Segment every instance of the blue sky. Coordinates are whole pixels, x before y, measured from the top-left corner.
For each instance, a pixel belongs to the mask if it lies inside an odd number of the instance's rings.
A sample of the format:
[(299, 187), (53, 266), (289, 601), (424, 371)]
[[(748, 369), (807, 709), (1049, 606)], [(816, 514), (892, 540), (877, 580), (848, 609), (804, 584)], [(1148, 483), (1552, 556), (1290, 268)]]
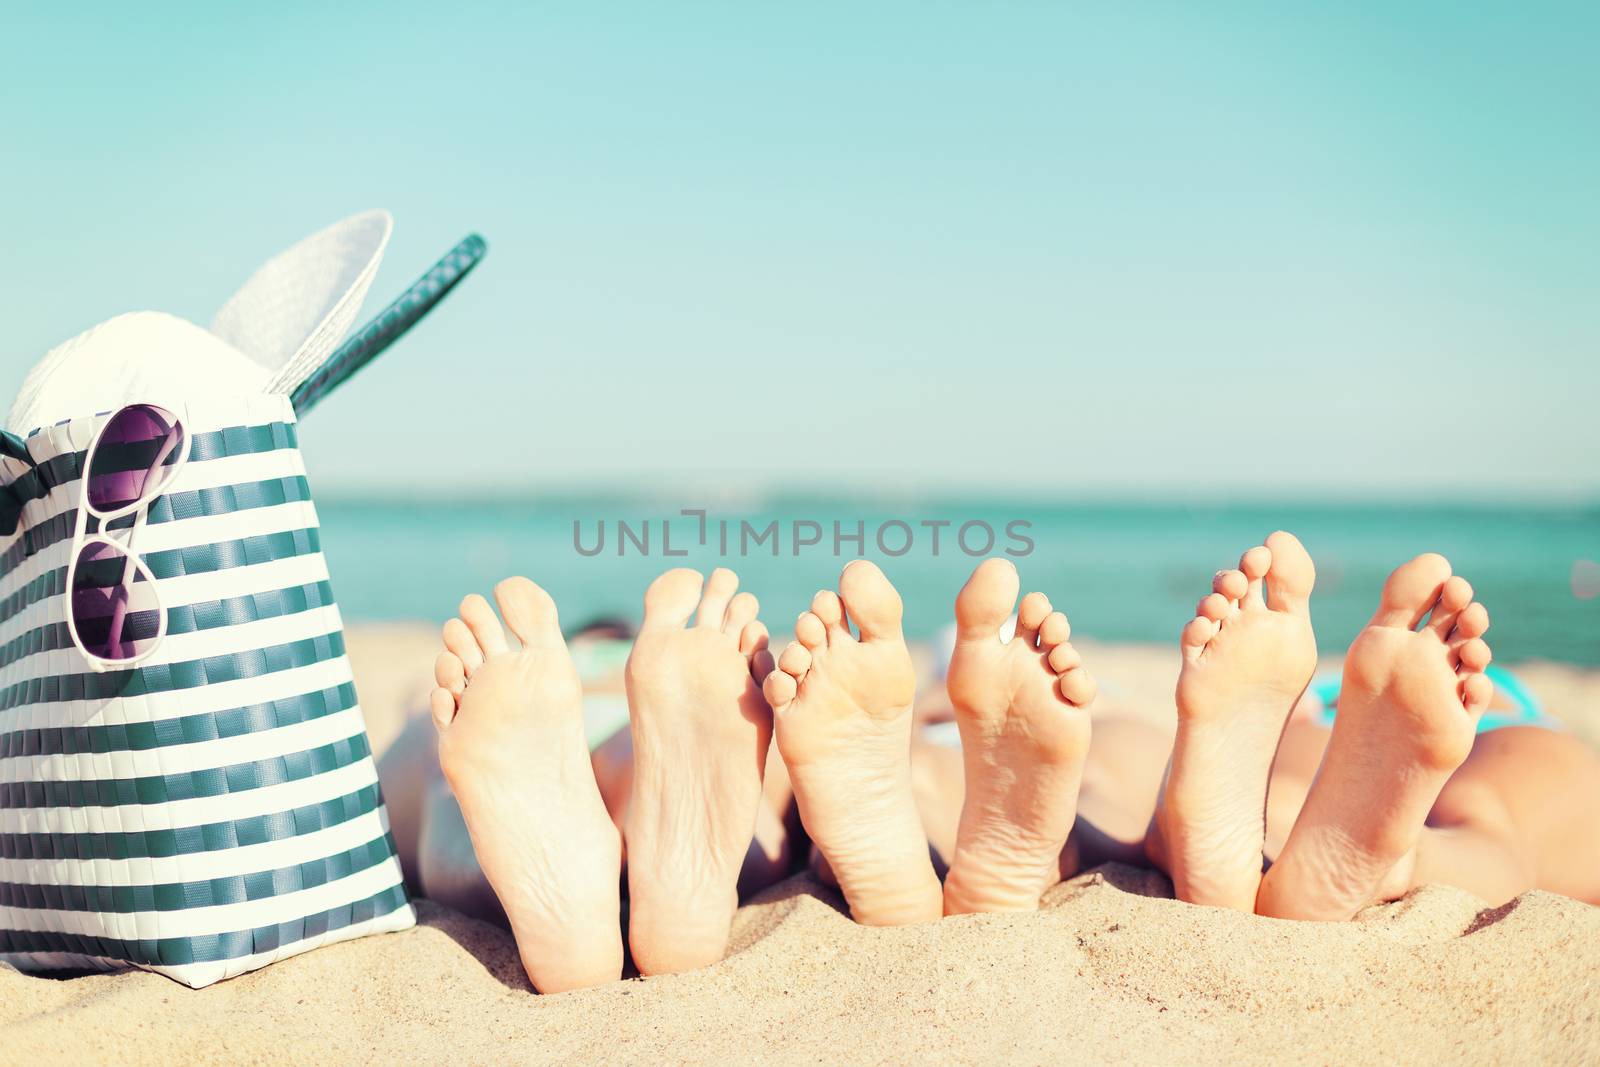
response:
[(429, 322), (310, 418), (303, 435), (314, 482), (325, 488), (568, 490), (646, 486), (872, 490), (885, 485), (1045, 496), (1600, 496), (1600, 193), (1600, 9), (1592, 5), (578, 5), (288, 5), (9, 6), (2, 19), (0, 381), (8, 391), (51, 345), (119, 311), (154, 307), (203, 322), (260, 261), (310, 230), (370, 205), (393, 210), (398, 229), (374, 296), (385, 299), (469, 230), (491, 241), (486, 264)]

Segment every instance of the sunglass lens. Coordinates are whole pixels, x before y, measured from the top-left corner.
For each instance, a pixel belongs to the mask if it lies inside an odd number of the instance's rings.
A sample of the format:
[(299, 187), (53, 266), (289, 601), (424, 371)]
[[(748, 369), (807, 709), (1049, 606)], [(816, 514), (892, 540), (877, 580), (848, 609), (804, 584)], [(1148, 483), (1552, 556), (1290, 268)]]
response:
[(107, 542), (97, 541), (83, 546), (76, 560), (68, 621), (86, 652), (109, 662), (136, 659), (151, 647), (159, 634), (162, 609), (149, 575), (120, 548)]
[(183, 450), (185, 432), (177, 418), (171, 412), (153, 405), (137, 404), (125, 407), (116, 413), (101, 431), (87, 475), (87, 498), (90, 508), (101, 513), (110, 513), (156, 496), (176, 472)]

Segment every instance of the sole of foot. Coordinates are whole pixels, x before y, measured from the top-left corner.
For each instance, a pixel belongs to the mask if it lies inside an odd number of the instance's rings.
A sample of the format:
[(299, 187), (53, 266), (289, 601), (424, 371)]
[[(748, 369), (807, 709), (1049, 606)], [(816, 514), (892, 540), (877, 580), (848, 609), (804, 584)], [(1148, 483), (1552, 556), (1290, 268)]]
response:
[(953, 858), (944, 887), (945, 914), (1036, 910), (1042, 893), (1060, 879), (1060, 857), (1075, 820), (1077, 796), (1090, 739), (1089, 706), (1098, 688), (1069, 641), (1070, 623), (1040, 592), (1029, 593), (1021, 602), (1014, 636), (1004, 643), (999, 632), (1016, 607), (1020, 586), (1017, 571), (1009, 561), (991, 558), (977, 567), (955, 602), (957, 637), (946, 684), (962, 739), (965, 792)]
[[(554, 993), (618, 980), (623, 966), (619, 903), (621, 839), (605, 808), (593, 775), (585, 737), (579, 676), (562, 638), (555, 605), (545, 591), (525, 578), (510, 578), (497, 585), (495, 595), (505, 626), (482, 596), (470, 595), (443, 630), (445, 648), (436, 661), (437, 688), (431, 693), (431, 713), (439, 735), (439, 757), (443, 773), (460, 805), (478, 861), (508, 917), (526, 973), (539, 992)], [(520, 644), (511, 647), (506, 628)]]
[[(910, 762), (915, 674), (901, 628), (902, 606), (898, 593), (874, 564), (857, 559), (843, 569), (838, 592), (820, 591), (795, 625), (796, 640), (785, 649), (765, 684), (765, 694), (773, 710), (777, 743), (789, 772), (801, 820), (844, 894), (854, 919), (866, 925), (892, 925), (937, 920), (943, 911), (941, 887), (933, 869), (913, 795)], [(849, 630), (852, 619), (859, 630), (859, 638)]]
[(676, 973), (712, 964), (723, 959), (738, 898), (737, 884), (763, 807), (763, 775), (772, 732), (771, 713), (759, 687), (772, 668), (767, 631), (757, 619), (758, 603), (750, 593), (737, 593), (738, 580), (731, 570), (717, 569), (706, 581), (694, 570), (677, 569), (660, 576), (646, 592), (644, 620), (625, 670), (631, 722), (633, 762), (632, 788), (624, 822), (629, 888), (629, 944), (641, 975)]
[(1386, 582), (1378, 612), (1348, 650), (1331, 738), (1318, 775), (1282, 851), (1262, 882), (1257, 911), (1274, 917), (1336, 921), (1348, 919), (1366, 905), (1401, 895), (1410, 888), (1416, 845), (1439, 791), (1472, 750), (1478, 720), (1493, 695), (1493, 685), (1483, 673), (1492, 653), (1482, 637), (1489, 625), (1488, 613), (1442, 555), (1425, 554), (1399, 567)]
[(1177, 898), (1192, 903), (1253, 912), (1262, 876), (1266, 802), (1272, 763), (1290, 713), (1312, 678), (1318, 656), (1308, 607), (1316, 574), (1310, 557), (1295, 536), (1279, 530), (1243, 555), (1237, 569), (1219, 572), (1180, 638), (1182, 665), (1176, 692), (1178, 725), (1171, 762), (1145, 845), (1150, 860), (1171, 876)]

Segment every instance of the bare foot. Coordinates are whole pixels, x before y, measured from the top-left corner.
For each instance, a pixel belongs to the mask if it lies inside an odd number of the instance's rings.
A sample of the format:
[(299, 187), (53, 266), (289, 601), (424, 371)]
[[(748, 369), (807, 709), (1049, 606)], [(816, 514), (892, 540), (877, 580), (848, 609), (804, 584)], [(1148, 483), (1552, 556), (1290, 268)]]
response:
[(1238, 570), (1220, 572), (1181, 636), (1182, 667), (1176, 693), (1178, 728), (1166, 780), (1145, 845), (1151, 861), (1170, 874), (1179, 900), (1253, 912), (1262, 874), (1267, 788), (1273, 760), (1289, 715), (1314, 673), (1317, 656), (1308, 605), (1316, 574), (1311, 559), (1295, 536), (1280, 530), (1242, 556)]
[(561, 635), (555, 604), (539, 586), (521, 577), (503, 580), (494, 590), (500, 611), (521, 648), (510, 649), (499, 620), (484, 598), (471, 594), (444, 628), (445, 651), (438, 658), (430, 709), (439, 734), (439, 762), (464, 816), (478, 861), (507, 914), (527, 974), (538, 991), (552, 993), (618, 980), (623, 962), (619, 917), (620, 837), (607, 814), (594, 779), (584, 732), (580, 680)]
[(703, 587), (699, 572), (677, 568), (659, 577), (645, 594), (645, 618), (626, 667), (633, 750), (632, 790), (624, 825), (628, 859), (631, 950), (641, 975), (673, 973), (709, 965), (723, 959), (738, 898), (737, 885), (763, 803), (763, 773), (772, 733), (771, 714), (759, 686), (772, 667), (765, 628), (756, 619), (758, 603), (750, 593), (735, 594), (738, 578), (726, 568), (714, 571)]
[[(777, 743), (789, 771), (801, 819), (842, 890), (857, 921), (869, 925), (892, 925), (934, 920), (942, 915), (942, 896), (913, 797), (910, 768), (914, 670), (901, 630), (902, 601), (875, 564), (859, 559), (843, 568), (839, 595), (822, 590), (796, 622), (796, 640), (785, 649), (764, 687), (774, 713)], [(859, 641), (848, 629), (852, 618), (860, 630)]]
[(1286, 844), (1261, 885), (1258, 912), (1281, 918), (1345, 920), (1373, 901), (1397, 897), (1409, 889), (1417, 841), (1441, 788), (1472, 750), (1478, 719), (1493, 694), (1493, 685), (1483, 673), (1491, 654), (1481, 636), (1488, 629), (1488, 614), (1442, 556), (1427, 553), (1398, 568), (1385, 583), (1379, 610), (1348, 651), (1335, 721), (1324, 761)]
[(1085, 709), (1095, 696), (1096, 684), (1067, 640), (1070, 630), (1066, 616), (1054, 611), (1045, 595), (1034, 592), (1023, 598), (1014, 637), (1002, 644), (999, 631), (1016, 603), (1019, 587), (1017, 571), (1009, 561), (991, 558), (978, 566), (956, 600), (957, 641), (946, 681), (961, 735), (966, 787), (953, 860), (944, 887), (945, 913), (1036, 910), (1042, 893), (1060, 879), (1060, 855), (1074, 823), (1078, 790), (1090, 739), (1090, 719)]

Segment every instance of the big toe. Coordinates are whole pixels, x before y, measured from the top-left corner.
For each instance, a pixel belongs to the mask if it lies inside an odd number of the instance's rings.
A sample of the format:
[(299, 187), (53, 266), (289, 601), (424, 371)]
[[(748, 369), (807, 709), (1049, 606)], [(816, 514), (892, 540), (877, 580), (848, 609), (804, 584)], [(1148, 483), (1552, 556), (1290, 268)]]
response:
[(1436, 602), (1451, 574), (1450, 563), (1438, 553), (1425, 553), (1402, 565), (1393, 572), (1385, 583), (1379, 607), (1372, 621), (1374, 625), (1414, 629)]
[(997, 558), (987, 560), (978, 565), (958, 595), (955, 606), (955, 614), (958, 639), (964, 641), (998, 641), (1001, 627), (1011, 615), (1020, 589), (1020, 581), (1015, 566), (1007, 560)]
[(525, 647), (562, 645), (563, 641), (556, 604), (547, 592), (527, 578), (518, 576), (504, 579), (495, 588), (496, 601), (507, 626)]
[(1271, 564), (1266, 576), (1266, 595), (1269, 609), (1304, 614), (1309, 613), (1309, 600), (1315, 581), (1315, 568), (1310, 556), (1300, 541), (1293, 534), (1280, 530), (1270, 535), (1264, 543), (1271, 553)]
[(643, 629), (682, 628), (700, 603), (701, 588), (705, 581), (699, 572), (686, 568), (675, 568), (656, 578), (647, 589), (644, 602), (645, 613), (643, 623)]
[(840, 596), (850, 617), (856, 622), (863, 640), (882, 638), (896, 638), (900, 636), (903, 606), (899, 594), (877, 566), (867, 560), (855, 560), (845, 567), (840, 579)]

